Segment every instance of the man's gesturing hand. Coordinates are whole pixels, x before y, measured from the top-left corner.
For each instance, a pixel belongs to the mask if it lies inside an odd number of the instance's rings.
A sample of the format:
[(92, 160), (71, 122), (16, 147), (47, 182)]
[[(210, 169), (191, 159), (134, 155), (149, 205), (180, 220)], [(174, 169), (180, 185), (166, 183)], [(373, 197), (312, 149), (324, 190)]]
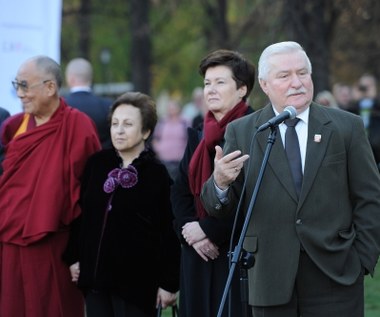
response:
[(242, 155), (240, 150), (235, 151), (223, 156), (223, 149), (219, 146), (215, 147), (216, 152), (214, 162), (214, 180), (217, 186), (222, 190), (227, 189), (230, 184), (236, 179), (240, 172), (243, 166), (243, 164), (249, 157), (249, 155)]

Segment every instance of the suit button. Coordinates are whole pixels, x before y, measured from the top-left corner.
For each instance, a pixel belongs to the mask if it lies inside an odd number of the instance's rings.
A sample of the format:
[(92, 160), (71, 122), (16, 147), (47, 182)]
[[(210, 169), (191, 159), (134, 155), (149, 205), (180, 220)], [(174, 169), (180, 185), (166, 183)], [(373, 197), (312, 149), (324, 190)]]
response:
[(222, 206), (222, 205), (218, 203), (219, 204), (216, 204), (214, 208), (217, 210), (220, 210)]
[(296, 222), (297, 225), (301, 225), (302, 224), (302, 220), (301, 219), (297, 219)]

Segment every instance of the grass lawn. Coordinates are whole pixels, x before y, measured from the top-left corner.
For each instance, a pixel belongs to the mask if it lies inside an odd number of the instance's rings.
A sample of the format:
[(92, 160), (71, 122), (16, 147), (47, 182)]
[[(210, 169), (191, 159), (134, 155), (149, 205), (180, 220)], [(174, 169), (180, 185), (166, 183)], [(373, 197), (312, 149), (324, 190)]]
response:
[(374, 278), (368, 277), (368, 275), (365, 279), (365, 317), (379, 317), (380, 315), (380, 264), (379, 262), (375, 271), (375, 275)]
[[(374, 278), (367, 276), (365, 279), (365, 317), (380, 317), (380, 263), (378, 263)], [(167, 309), (163, 311), (162, 317), (172, 317), (171, 309)]]
[[(172, 317), (172, 310), (170, 307), (162, 311), (162, 315), (160, 316), (165, 317)], [(177, 315), (176, 317), (178, 317)]]

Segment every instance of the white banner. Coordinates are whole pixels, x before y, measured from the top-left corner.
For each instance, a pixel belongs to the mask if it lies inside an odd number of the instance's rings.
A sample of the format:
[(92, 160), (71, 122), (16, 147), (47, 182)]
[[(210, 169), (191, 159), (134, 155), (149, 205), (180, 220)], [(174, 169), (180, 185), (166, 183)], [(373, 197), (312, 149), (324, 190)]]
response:
[(4, 0), (0, 0), (0, 106), (6, 109), (12, 114), (17, 113), (22, 111), (21, 104), (11, 83), (14, 79), (18, 69), (22, 62), (31, 57), (37, 55), (47, 55), (60, 63), (60, 50), (61, 28), (62, 6), (61, 0), (20, 0), (14, 1)]

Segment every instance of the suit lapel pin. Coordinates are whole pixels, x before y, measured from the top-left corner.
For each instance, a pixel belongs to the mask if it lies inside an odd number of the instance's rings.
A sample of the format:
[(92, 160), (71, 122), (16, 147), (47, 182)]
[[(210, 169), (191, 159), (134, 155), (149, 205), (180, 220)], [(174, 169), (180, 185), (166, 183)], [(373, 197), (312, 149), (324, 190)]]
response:
[(315, 134), (314, 137), (314, 142), (319, 143), (321, 142), (321, 134)]

